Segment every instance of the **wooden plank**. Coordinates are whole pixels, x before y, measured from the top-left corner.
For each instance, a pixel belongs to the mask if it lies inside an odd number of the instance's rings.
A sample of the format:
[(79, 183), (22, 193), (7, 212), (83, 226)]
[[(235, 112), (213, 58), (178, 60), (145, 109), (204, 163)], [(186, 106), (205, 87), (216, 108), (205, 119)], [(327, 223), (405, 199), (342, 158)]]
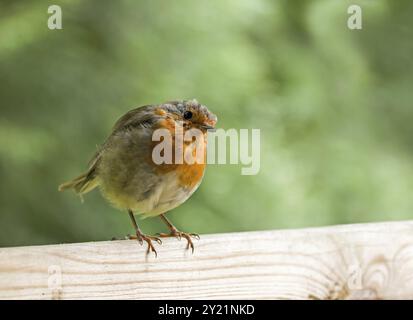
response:
[(196, 249), (193, 255), (185, 249), (185, 242), (167, 238), (162, 246), (158, 246), (158, 259), (152, 255), (146, 256), (145, 249), (132, 240), (8, 248), (0, 248), (0, 299), (256, 299), (413, 299), (413, 221), (385, 223), (352, 225), (308, 229), (205, 235), (199, 241), (195, 241)]

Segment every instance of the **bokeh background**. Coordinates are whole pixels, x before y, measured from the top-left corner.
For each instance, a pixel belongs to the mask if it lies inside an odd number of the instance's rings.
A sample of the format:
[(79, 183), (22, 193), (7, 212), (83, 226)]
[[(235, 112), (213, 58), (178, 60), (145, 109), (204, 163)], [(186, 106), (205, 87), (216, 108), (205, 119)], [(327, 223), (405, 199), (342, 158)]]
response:
[[(184, 231), (207, 233), (320, 226), (336, 224), (408, 219), (413, 218), (413, 18), (413, 2), (409, 0), (331, 1), (232, 0), (216, 1), (105, 1), (101, 0), (67, 1), (3, 1), (0, 7), (0, 246), (26, 245), (99, 240), (105, 240), (132, 232), (128, 216), (114, 209), (102, 199), (97, 190), (87, 195), (83, 204), (73, 192), (59, 193), (56, 186), (84, 171), (90, 158), (120, 116), (133, 107), (176, 99), (196, 98), (217, 114), (221, 128), (261, 128), (261, 172), (255, 176), (242, 176), (239, 165), (209, 165), (203, 184), (190, 200), (169, 214), (173, 222)], [(47, 7), (52, 4), (61, 5), (63, 12), (63, 31), (47, 29)], [(359, 4), (363, 10), (363, 29), (352, 31), (347, 28), (347, 9), (350, 4)], [(147, 233), (166, 231), (159, 219), (148, 219), (140, 222)]]

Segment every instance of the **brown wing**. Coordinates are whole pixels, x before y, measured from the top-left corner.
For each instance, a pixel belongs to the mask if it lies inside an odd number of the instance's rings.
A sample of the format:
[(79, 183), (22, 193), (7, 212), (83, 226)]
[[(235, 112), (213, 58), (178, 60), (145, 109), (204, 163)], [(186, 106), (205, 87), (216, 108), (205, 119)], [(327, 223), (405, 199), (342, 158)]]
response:
[(111, 136), (112, 136), (120, 131), (133, 127), (141, 127), (143, 128), (152, 124), (153, 120), (153, 115), (152, 111), (154, 107), (153, 105), (147, 105), (145, 106), (139, 107), (131, 110), (118, 119), (112, 129), (111, 133), (92, 158), (89, 163), (89, 172), (93, 167), (97, 167), (101, 155), (110, 140)]
[(152, 119), (154, 116), (152, 112), (155, 106), (151, 105), (148, 105), (140, 107), (131, 110), (118, 119), (114, 126), (112, 130), (112, 134), (119, 131), (132, 126), (134, 127), (139, 126), (144, 126), (152, 122)]
[(78, 177), (59, 186), (60, 191), (73, 188), (77, 193), (82, 194), (90, 191), (97, 186), (96, 178), (98, 174), (98, 168), (101, 157), (112, 136), (120, 131), (133, 127), (143, 127), (150, 126), (154, 120), (154, 116), (152, 110), (155, 106), (149, 105), (141, 107), (132, 110), (123, 115), (115, 124), (111, 133), (95, 154), (90, 161), (88, 170), (83, 174)]

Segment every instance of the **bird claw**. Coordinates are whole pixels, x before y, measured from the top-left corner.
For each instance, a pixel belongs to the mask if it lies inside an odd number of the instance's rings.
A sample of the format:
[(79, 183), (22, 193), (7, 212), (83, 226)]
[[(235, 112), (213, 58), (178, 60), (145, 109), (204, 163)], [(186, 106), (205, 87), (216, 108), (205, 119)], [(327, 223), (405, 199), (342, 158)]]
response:
[(157, 256), (157, 252), (154, 246), (153, 245), (152, 241), (156, 241), (160, 246), (162, 244), (162, 240), (159, 238), (158, 237), (145, 235), (141, 233), (137, 233), (136, 235), (127, 235), (127, 239), (132, 240), (137, 240), (141, 246), (142, 245), (144, 240), (147, 244), (148, 245), (147, 250), (147, 254), (148, 254), (152, 251), (155, 255), (156, 258)]
[(194, 233), (190, 233), (189, 235), (194, 238), (198, 240), (200, 240), (200, 236), (198, 234)]
[(157, 233), (157, 236), (160, 237), (166, 238), (169, 237), (174, 237), (180, 240), (184, 237), (187, 241), (187, 245), (186, 249), (192, 248), (191, 249), (192, 253), (194, 253), (194, 245), (191, 238), (192, 237), (198, 240), (200, 240), (200, 236), (198, 234), (194, 233), (188, 233), (176, 230), (172, 230), (171, 233)]

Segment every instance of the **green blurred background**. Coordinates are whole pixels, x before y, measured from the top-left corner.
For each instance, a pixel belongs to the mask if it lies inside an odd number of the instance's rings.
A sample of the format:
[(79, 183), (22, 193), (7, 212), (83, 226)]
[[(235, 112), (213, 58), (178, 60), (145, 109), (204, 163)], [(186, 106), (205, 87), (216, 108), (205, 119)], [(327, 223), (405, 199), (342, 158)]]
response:
[[(169, 214), (172, 221), (183, 230), (204, 233), (307, 227), (337, 224), (407, 219), (413, 218), (413, 62), (413, 1), (333, 1), (329, 0), (307, 1), (256, 0), (252, 1), (92, 1), (13, 1), (0, 1), (0, 246), (105, 240), (132, 232), (128, 216), (114, 209), (102, 199), (98, 191), (86, 195), (84, 204), (73, 192), (59, 193), (56, 186), (84, 171), (98, 144), (104, 140), (117, 118), (133, 107), (176, 99), (196, 98), (217, 114), (221, 128), (261, 128), (261, 172), (255, 176), (241, 176), (239, 165), (210, 165), (200, 188), (190, 200)], [(352, 3), (361, 5), (363, 12), (363, 29), (352, 31), (347, 28), (347, 8)], [(47, 29), (47, 7), (52, 4), (61, 5), (63, 12), (63, 31)], [(156, 218), (142, 221), (142, 229), (148, 233), (165, 231), (163, 224)]]

